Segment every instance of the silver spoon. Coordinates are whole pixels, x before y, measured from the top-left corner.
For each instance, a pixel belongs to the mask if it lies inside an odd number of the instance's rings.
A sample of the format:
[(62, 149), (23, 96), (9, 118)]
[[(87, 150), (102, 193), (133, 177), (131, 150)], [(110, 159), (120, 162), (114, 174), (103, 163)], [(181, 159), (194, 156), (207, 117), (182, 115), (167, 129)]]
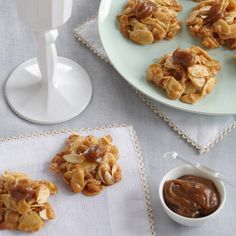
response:
[(236, 187), (236, 184), (231, 181), (230, 179), (219, 173), (205, 166), (200, 164), (201, 163), (191, 161), (181, 156), (177, 153), (173, 151), (169, 151), (171, 152), (166, 152), (163, 156), (164, 159), (177, 159), (187, 164), (188, 164), (204, 173), (212, 176), (217, 178), (222, 181), (234, 187)]

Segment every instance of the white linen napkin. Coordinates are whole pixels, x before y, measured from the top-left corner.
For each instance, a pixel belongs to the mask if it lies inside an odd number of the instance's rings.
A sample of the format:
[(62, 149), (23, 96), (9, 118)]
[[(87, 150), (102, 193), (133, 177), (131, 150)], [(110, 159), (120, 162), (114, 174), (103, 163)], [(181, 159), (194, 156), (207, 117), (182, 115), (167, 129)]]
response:
[[(149, 193), (144, 166), (141, 155), (140, 148), (135, 132), (132, 127), (124, 125), (111, 125), (111, 126), (92, 129), (86, 129), (76, 130), (83, 135), (92, 134), (98, 137), (109, 134), (113, 137), (114, 144), (118, 145), (120, 152), (120, 157), (118, 161), (122, 170), (122, 181), (112, 186), (106, 188), (100, 195), (92, 197), (88, 197), (81, 194), (72, 193), (63, 181), (61, 177), (49, 172), (48, 167), (53, 156), (63, 148), (66, 139), (72, 131), (59, 131), (43, 133), (32, 135), (22, 136), (13, 139), (1, 140), (0, 145), (0, 173), (6, 170), (24, 172), (28, 174), (34, 179), (41, 179), (52, 180), (57, 184), (59, 191), (55, 196), (51, 196), (49, 199), (56, 213), (56, 219), (46, 222), (45, 226), (38, 232), (33, 234), (36, 236), (63, 236), (67, 235), (74, 236), (106, 236), (156, 235), (153, 219)], [(0, 231), (0, 236), (5, 236), (16, 235), (14, 231)], [(24, 232), (17, 235), (26, 235)]]
[[(175, 131), (190, 144), (198, 149), (202, 153), (209, 151), (211, 147), (236, 127), (236, 116), (232, 115), (220, 116), (215, 116), (199, 115), (181, 111), (167, 107), (148, 98), (139, 92), (136, 91), (139, 96), (145, 103), (154, 112), (159, 116)], [(97, 16), (94, 16), (79, 27), (75, 29), (75, 37), (89, 48), (98, 56), (105, 60), (107, 62), (109, 62), (108, 58), (103, 47), (99, 36), (98, 27)]]

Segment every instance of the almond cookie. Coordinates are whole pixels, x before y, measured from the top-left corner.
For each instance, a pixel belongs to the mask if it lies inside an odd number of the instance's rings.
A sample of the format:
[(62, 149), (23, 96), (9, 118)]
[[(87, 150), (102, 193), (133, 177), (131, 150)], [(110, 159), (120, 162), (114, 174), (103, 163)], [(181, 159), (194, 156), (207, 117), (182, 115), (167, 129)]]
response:
[(139, 44), (151, 44), (157, 41), (164, 39), (170, 39), (174, 37), (181, 29), (181, 22), (177, 18), (177, 12), (182, 11), (182, 6), (175, 0), (128, 0), (128, 2), (124, 8), (122, 13), (117, 16), (119, 23), (119, 27), (122, 34), (126, 37)]
[(112, 141), (112, 137), (109, 135), (99, 138), (97, 138), (91, 135), (85, 137), (78, 134), (72, 134), (67, 140), (66, 146), (63, 151), (57, 154), (53, 159), (51, 163), (50, 168), (53, 172), (57, 173), (61, 173), (65, 182), (69, 185), (72, 191), (78, 193), (82, 192), (84, 194), (88, 196), (93, 196), (97, 195), (102, 192), (105, 187), (112, 185), (120, 181), (122, 177), (121, 173), (121, 169), (117, 162), (119, 155), (119, 151), (117, 146), (113, 145)]
[(170, 55), (164, 55), (160, 61), (150, 65), (147, 71), (147, 80), (151, 82), (156, 86), (162, 88), (170, 99), (179, 99), (183, 102), (187, 103), (192, 104), (198, 101), (203, 98), (213, 90), (215, 86), (216, 82), (216, 76), (219, 71), (221, 67), (219, 62), (211, 58), (208, 53), (199, 47), (195, 46), (191, 46), (193, 47), (184, 50), (182, 49), (177, 49)]
[(43, 226), (46, 221), (50, 220), (55, 218), (55, 214), (51, 206), (48, 202), (48, 199), (50, 195), (56, 194), (57, 190), (56, 185), (51, 182), (45, 181), (37, 181), (33, 180), (24, 173), (12, 172), (4, 172), (0, 178), (0, 230), (17, 230), (29, 232), (34, 232), (40, 230)]

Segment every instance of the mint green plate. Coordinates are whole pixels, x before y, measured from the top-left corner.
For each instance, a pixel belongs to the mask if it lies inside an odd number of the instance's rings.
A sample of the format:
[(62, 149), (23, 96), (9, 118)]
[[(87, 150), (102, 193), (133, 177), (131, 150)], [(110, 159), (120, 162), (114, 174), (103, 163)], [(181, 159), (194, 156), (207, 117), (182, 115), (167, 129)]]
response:
[(224, 47), (208, 51), (210, 55), (221, 62), (222, 69), (217, 78), (217, 85), (211, 94), (207, 96), (199, 102), (193, 105), (186, 104), (176, 100), (171, 100), (167, 98), (162, 90), (155, 87), (146, 81), (145, 76), (145, 72), (148, 66), (164, 54), (170, 53), (178, 47), (185, 48), (189, 47), (192, 45), (200, 45), (200, 41), (192, 37), (188, 32), (184, 23), (193, 6), (197, 4), (190, 0), (182, 0), (181, 3), (183, 6), (183, 11), (179, 13), (179, 17), (183, 22), (183, 29), (176, 37), (169, 41), (163, 40), (154, 44), (145, 46), (135, 44), (121, 35), (116, 18), (117, 14), (121, 12), (126, 0), (102, 0), (100, 5), (98, 21), (99, 31), (102, 42), (106, 52), (111, 62), (118, 72), (133, 86), (144, 94), (153, 99), (168, 106), (178, 109), (190, 112), (212, 115), (236, 114), (236, 59), (232, 58), (235, 52)]

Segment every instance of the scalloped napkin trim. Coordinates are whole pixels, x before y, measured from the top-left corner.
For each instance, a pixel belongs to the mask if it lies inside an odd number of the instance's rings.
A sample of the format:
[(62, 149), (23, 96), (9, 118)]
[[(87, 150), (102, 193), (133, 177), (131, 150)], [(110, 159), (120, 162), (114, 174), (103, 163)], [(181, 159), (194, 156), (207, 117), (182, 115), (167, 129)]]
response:
[(149, 229), (150, 235), (155, 236), (157, 235), (154, 219), (151, 201), (149, 188), (145, 166), (143, 160), (142, 153), (139, 141), (136, 132), (132, 126), (125, 124), (112, 124), (108, 125), (105, 125), (93, 128), (82, 128), (66, 129), (47, 131), (31, 133), (27, 133), (22, 135), (3, 138), (0, 139), (0, 144), (9, 143), (18, 141), (18, 142), (29, 139), (35, 139), (43, 137), (57, 136), (62, 135), (76, 133), (86, 133), (91, 132), (102, 131), (117, 128), (126, 128), (130, 136), (131, 141), (133, 145), (137, 163), (141, 186), (144, 195), (144, 199), (146, 210), (147, 221), (149, 225)]

